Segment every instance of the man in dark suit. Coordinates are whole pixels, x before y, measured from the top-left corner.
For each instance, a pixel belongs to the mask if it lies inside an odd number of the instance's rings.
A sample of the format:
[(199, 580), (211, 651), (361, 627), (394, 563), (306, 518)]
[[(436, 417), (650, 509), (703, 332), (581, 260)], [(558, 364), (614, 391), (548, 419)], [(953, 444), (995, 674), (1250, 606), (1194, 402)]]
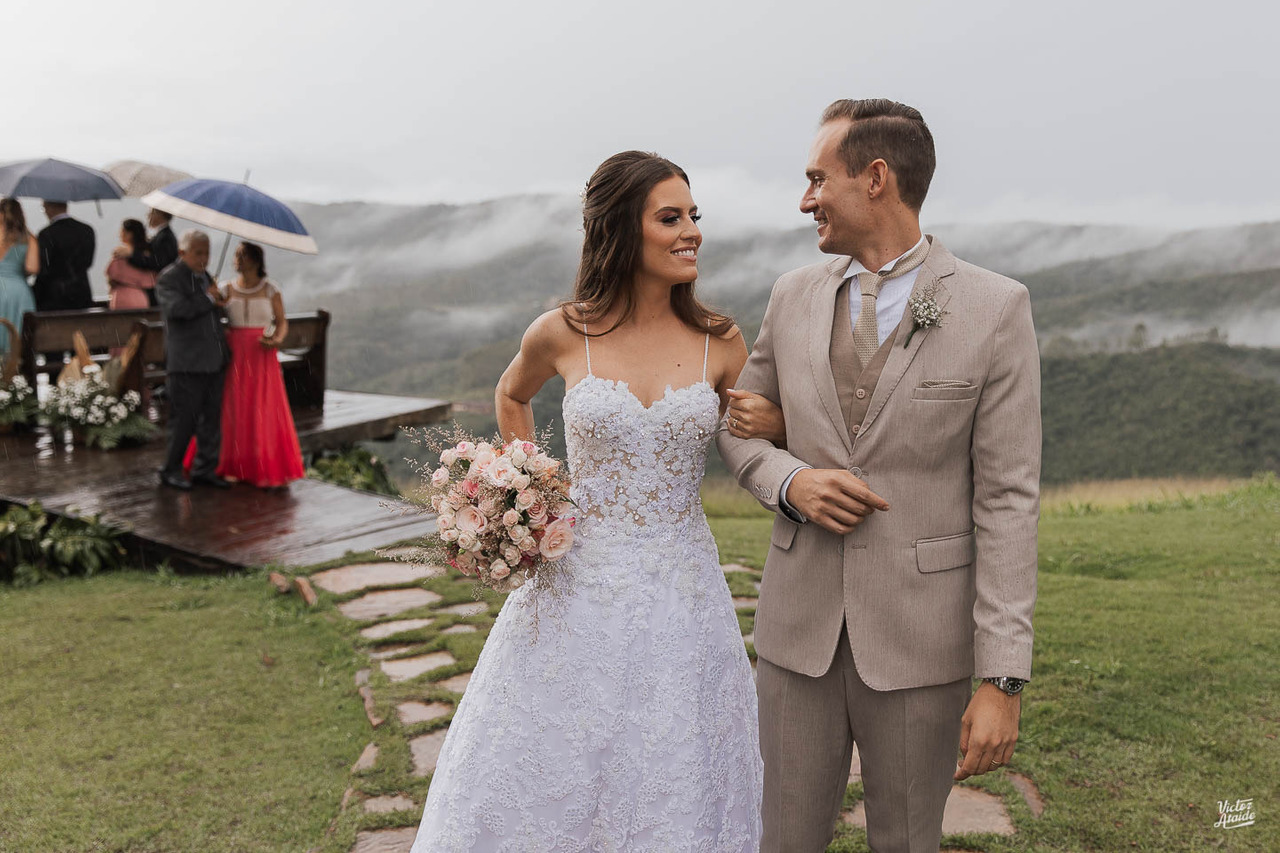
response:
[(33, 288), (37, 310), (82, 310), (92, 307), (93, 301), (87, 272), (92, 264), (95, 250), (95, 235), (91, 226), (73, 219), (67, 213), (67, 203), (55, 201), (44, 201), (43, 208), (50, 222), (39, 234), (37, 239), (41, 264)]
[[(149, 243), (150, 254), (120, 246), (114, 250), (113, 257), (125, 259), (129, 264), (139, 269), (160, 272), (179, 259), (178, 241), (170, 226), (172, 214), (153, 208), (148, 210), (147, 225), (155, 231)], [(159, 304), (157, 290), (153, 288), (146, 291), (150, 305), (154, 307)]]
[[(179, 245), (180, 259), (162, 271), (156, 286), (165, 324), (167, 359), (167, 385), (169, 402), (167, 457), (159, 478), (163, 485), (187, 491), (195, 483), (225, 488), (230, 484), (216, 474), (220, 452), (220, 422), (223, 387), (229, 352), (222, 326), (222, 300), (207, 269), (210, 249), (209, 237), (201, 231), (188, 231), (182, 235)], [(183, 474), (184, 457), (193, 435), (198, 443), (190, 482)]]

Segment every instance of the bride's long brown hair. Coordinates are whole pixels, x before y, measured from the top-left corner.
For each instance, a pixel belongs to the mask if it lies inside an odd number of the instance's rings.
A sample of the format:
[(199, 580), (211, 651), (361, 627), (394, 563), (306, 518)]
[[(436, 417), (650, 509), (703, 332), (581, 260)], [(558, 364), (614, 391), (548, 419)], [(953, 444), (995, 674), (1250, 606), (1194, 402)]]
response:
[[(642, 216), (650, 193), (657, 184), (676, 176), (689, 185), (688, 175), (679, 166), (656, 154), (637, 151), (625, 151), (610, 157), (599, 166), (587, 184), (583, 204), (584, 243), (575, 282), (574, 297), (560, 306), (565, 322), (578, 333), (582, 333), (582, 324), (597, 324), (621, 306), (617, 321), (607, 330), (590, 334), (597, 337), (612, 331), (631, 317), (635, 309), (633, 281), (642, 252)], [(706, 307), (694, 294), (694, 281), (673, 285), (670, 296), (672, 309), (680, 320), (697, 331), (722, 335), (732, 328), (733, 320)]]

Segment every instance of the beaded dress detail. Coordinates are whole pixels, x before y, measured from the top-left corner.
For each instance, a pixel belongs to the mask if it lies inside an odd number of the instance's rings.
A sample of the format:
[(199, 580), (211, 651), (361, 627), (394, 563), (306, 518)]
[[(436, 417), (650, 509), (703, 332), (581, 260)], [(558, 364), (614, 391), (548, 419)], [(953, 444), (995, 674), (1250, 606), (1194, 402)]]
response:
[(703, 381), (667, 392), (648, 408), (624, 384), (592, 375), (588, 343), (587, 376), (565, 393), (563, 408), (573, 498), (580, 509), (575, 544), (567, 559), (567, 588), (562, 596), (541, 602), (535, 624), (528, 585), (512, 592), (495, 623), (442, 748), (413, 853), (474, 850), (507, 853), (641, 853), (664, 851), (755, 853), (759, 848), (763, 768), (759, 750), (756, 693), (734, 608), (699, 498), (707, 448), (718, 423), (719, 397), (706, 381), (705, 349)]

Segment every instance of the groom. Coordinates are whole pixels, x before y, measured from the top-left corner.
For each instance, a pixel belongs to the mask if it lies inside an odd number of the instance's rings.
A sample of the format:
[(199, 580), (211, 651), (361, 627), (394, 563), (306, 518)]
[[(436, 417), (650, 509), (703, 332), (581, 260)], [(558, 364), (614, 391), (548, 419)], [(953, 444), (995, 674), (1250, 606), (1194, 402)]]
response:
[(937, 239), (921, 236), (918, 217), (936, 165), (932, 137), (918, 110), (889, 100), (839, 100), (828, 107), (812, 147), (801, 210), (816, 218), (820, 250), (839, 258), (784, 274), (776, 283), (753, 351), (736, 385), (782, 406), (787, 447), (733, 436), (729, 422), (741, 403), (737, 400), (717, 435), (720, 452), (738, 479), (775, 517), (755, 622), (761, 738), (765, 767), (763, 851), (823, 851), (833, 835), (855, 742), (860, 753), (869, 846), (878, 851), (938, 851), (943, 810), (953, 780), (988, 772), (1009, 762), (1017, 738), (1022, 684), (1030, 677), (1041, 439), (1038, 353), (1026, 288), (1016, 282), (956, 259)]

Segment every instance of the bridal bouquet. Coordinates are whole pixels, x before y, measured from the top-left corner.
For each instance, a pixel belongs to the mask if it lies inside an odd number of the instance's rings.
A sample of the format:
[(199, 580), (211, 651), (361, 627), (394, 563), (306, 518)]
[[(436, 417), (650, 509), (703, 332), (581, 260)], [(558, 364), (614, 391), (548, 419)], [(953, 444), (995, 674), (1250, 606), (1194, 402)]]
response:
[(563, 473), (561, 462), (547, 455), (537, 444), (525, 440), (499, 444), (457, 435), (454, 442), (443, 447), (439, 455), (439, 467), (422, 470), (425, 494), (437, 518), (438, 531), (421, 550), (478, 579), (480, 586), (509, 593), (530, 580), (550, 581), (559, 561), (570, 549), (574, 540), (574, 506), (569, 497), (569, 481)]

